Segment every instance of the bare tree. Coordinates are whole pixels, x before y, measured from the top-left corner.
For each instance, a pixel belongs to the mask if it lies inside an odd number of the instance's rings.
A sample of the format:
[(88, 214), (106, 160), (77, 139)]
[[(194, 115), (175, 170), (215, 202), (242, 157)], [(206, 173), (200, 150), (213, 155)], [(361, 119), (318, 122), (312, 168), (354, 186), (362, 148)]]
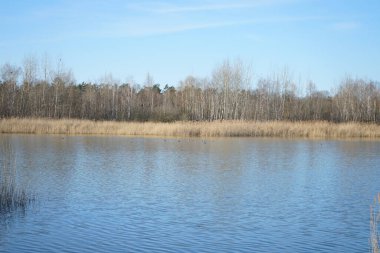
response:
[(1, 75), (2, 82), (1, 89), (1, 101), (2, 115), (7, 117), (11, 116), (15, 116), (17, 113), (17, 105), (16, 101), (17, 85), (18, 80), (21, 74), (21, 68), (12, 65), (7, 63), (2, 66), (0, 71)]
[[(131, 80), (121, 85), (112, 75), (106, 75), (96, 83), (86, 83), (76, 84), (71, 70), (65, 68), (61, 60), (57, 61), (57, 68), (51, 72), (47, 60), (41, 64), (42, 70), (39, 78), (37, 60), (33, 57), (27, 57), (24, 61), (24, 72), (21, 68), (6, 63), (0, 69), (0, 117), (27, 117), (76, 118), (116, 120), (158, 120), (162, 121), (185, 120), (329, 120), (337, 121), (380, 122), (380, 84), (374, 81), (348, 77), (343, 80), (338, 88), (331, 93), (317, 90), (316, 85), (311, 81), (305, 84), (306, 90), (305, 96), (298, 91), (302, 84), (296, 84), (287, 70), (257, 80), (256, 85), (252, 86), (252, 76), (249, 66), (238, 60), (232, 62), (226, 61), (216, 67), (212, 73), (212, 79), (189, 76), (179, 83), (178, 87), (166, 85), (161, 90), (161, 84), (153, 82), (153, 77), (148, 73), (143, 88)], [(24, 78), (20, 84), (20, 77)]]

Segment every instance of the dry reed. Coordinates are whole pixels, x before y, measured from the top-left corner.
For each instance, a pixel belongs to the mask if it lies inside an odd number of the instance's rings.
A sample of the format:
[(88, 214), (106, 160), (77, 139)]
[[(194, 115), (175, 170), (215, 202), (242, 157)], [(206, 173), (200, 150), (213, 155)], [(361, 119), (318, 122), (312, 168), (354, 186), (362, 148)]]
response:
[(379, 248), (380, 236), (378, 230), (378, 225), (380, 221), (380, 192), (377, 196), (374, 201), (374, 205), (370, 207), (370, 238), (371, 252), (374, 253), (378, 253), (380, 252)]
[(33, 201), (33, 197), (29, 196), (25, 190), (23, 189), (19, 189), (13, 184), (2, 184), (0, 187), (0, 214), (8, 213), (15, 210), (22, 209), (20, 210), (25, 210), (28, 205)]
[(142, 136), (161, 136), (184, 137), (272, 137), (295, 138), (380, 138), (380, 125), (368, 123), (335, 123), (323, 121), (302, 121), (298, 122), (280, 121), (228, 121), (196, 122), (182, 121), (169, 123), (155, 122), (131, 122), (99, 121), (68, 119), (58, 119), (60, 120), (48, 119), (12, 118), (10, 119), (0, 119), (0, 133), (46, 134), (87, 135), (91, 134), (96, 135), (119, 135)]
[(3, 155), (5, 159), (2, 160), (3, 164), (0, 168), (0, 215), (7, 214), (14, 211), (19, 210), (25, 211), (29, 204), (31, 204), (34, 200), (34, 196), (28, 192), (25, 188), (16, 183), (16, 165), (14, 159), (14, 155), (10, 147), (6, 145), (0, 148), (4, 148), (4, 150), (0, 150)]

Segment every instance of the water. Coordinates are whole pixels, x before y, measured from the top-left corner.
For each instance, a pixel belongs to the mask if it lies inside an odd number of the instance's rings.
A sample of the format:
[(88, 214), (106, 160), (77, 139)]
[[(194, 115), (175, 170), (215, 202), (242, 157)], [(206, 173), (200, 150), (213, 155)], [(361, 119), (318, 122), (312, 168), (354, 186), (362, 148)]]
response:
[(25, 213), (11, 214), (1, 218), (0, 229), (0, 252), (369, 252), (369, 207), (376, 193), (380, 191), (380, 142), (361, 141), (290, 140), (245, 138), (223, 139), (179, 139), (104, 137), (0, 135), (0, 145), (11, 147), (1, 149), (0, 162), (4, 163), (10, 157), (7, 153), (11, 149), (17, 169), (17, 181), (38, 195), (37, 200)]

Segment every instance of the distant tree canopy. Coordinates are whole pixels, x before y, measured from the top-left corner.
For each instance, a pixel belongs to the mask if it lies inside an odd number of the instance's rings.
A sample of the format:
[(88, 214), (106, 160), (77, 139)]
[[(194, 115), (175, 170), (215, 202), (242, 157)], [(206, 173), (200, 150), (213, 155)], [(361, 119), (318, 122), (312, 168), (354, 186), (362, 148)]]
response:
[(380, 86), (378, 82), (359, 79), (346, 78), (341, 83), (334, 94), (316, 90), (314, 82), (310, 82), (302, 87), (307, 91), (301, 95), (301, 88), (291, 79), (286, 71), (269, 77), (260, 79), (253, 85), (249, 69), (240, 60), (233, 63), (226, 61), (220, 65), (214, 70), (210, 79), (201, 79), (190, 76), (181, 81), (178, 87), (174, 87), (167, 84), (163, 87), (159, 84), (154, 82), (152, 76), (148, 74), (143, 87), (132, 83), (124, 83), (120, 84), (110, 76), (98, 83), (76, 83), (71, 71), (65, 70), (60, 61), (55, 71), (50, 70), (47, 64), (42, 67), (42, 74), (38, 75), (37, 60), (28, 57), (24, 62), (23, 68), (5, 63), (0, 69), (0, 117), (27, 117), (70, 118), (104, 120), (135, 121), (170, 121), (183, 120), (202, 121), (225, 120), (288, 120), (292, 121), (309, 120), (324, 120), (338, 122), (356, 121), (361, 122), (380, 122)]

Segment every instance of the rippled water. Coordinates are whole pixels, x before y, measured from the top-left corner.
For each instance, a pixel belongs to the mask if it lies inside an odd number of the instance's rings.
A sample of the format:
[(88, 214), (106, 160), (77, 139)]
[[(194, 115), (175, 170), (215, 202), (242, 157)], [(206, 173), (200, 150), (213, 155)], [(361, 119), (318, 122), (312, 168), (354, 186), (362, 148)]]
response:
[[(380, 191), (380, 142), (362, 141), (323, 141), (240, 138), (228, 139), (175, 139), (107, 137), (0, 135), (0, 145), (11, 147), (17, 167), (17, 181), (35, 194), (38, 200), (25, 212), (1, 216), (0, 231), (0, 252), (267, 252), (369, 252), (369, 207), (375, 194)], [(9, 156), (9, 148), (3, 149), (0, 158), (0, 163), (5, 163)]]

